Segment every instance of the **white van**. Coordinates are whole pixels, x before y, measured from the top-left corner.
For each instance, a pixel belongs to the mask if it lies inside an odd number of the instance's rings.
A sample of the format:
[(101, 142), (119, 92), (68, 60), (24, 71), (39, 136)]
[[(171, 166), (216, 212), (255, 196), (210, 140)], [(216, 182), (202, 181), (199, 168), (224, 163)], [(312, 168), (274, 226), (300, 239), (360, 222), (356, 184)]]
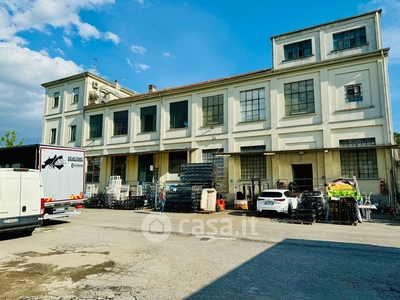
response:
[(24, 235), (31, 235), (35, 228), (41, 226), (41, 203), (43, 196), (43, 187), (42, 178), (39, 170), (28, 169), (24, 168), (0, 168), (0, 233), (15, 231), (19, 231)]

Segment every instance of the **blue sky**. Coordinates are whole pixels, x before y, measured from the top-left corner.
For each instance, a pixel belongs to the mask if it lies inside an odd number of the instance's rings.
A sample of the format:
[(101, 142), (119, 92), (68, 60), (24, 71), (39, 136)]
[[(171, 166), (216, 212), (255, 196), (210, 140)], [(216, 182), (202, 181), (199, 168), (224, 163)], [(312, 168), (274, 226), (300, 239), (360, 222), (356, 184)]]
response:
[(149, 84), (154, 84), (159, 89), (174, 87), (269, 68), (272, 64), (270, 37), (295, 30), (356, 15), (378, 9), (383, 10), (381, 23), (384, 47), (390, 47), (389, 58), (389, 73), (394, 130), (400, 132), (400, 26), (400, 0), (372, 0), (368, 1), (348, 0), (327, 1), (320, 5), (312, 5), (303, 1), (218, 0), (0, 0), (0, 83), (0, 136), (7, 130), (16, 131), (25, 144), (41, 142), (42, 121), (44, 106), (44, 89), (40, 84), (85, 71), (90, 71), (112, 82), (117, 79), (121, 85), (139, 93), (146, 92)]

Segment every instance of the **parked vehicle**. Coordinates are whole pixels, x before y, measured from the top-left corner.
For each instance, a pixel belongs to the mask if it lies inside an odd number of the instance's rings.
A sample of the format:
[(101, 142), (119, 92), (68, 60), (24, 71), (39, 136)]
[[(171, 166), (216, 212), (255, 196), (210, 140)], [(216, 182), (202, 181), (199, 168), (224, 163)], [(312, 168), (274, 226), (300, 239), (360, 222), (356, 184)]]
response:
[(262, 213), (268, 211), (275, 211), (279, 213), (283, 213), (290, 216), (295, 208), (296, 210), (298, 205), (298, 200), (297, 196), (290, 191), (286, 189), (270, 189), (260, 192), (262, 193), (258, 196), (257, 203), (257, 212)]
[(248, 202), (245, 198), (245, 197), (243, 193), (239, 191), (235, 194), (234, 209), (243, 210), (248, 210)]
[(41, 200), (43, 197), (43, 184), (40, 172), (37, 170), (17, 168), (5, 168), (0, 170), (0, 233), (15, 231), (19, 231), (24, 235), (31, 235), (35, 228), (41, 226), (41, 215), (44, 211), (41, 206)]
[[(0, 168), (26, 168), (38, 170), (41, 174), (43, 185), (44, 194), (41, 200), (44, 209), (43, 220), (58, 218), (79, 214), (81, 212), (75, 208), (81, 208), (84, 199), (85, 149), (62, 147), (51, 145), (36, 144), (30, 145), (0, 148)], [(74, 207), (75, 209), (70, 211), (68, 207)]]

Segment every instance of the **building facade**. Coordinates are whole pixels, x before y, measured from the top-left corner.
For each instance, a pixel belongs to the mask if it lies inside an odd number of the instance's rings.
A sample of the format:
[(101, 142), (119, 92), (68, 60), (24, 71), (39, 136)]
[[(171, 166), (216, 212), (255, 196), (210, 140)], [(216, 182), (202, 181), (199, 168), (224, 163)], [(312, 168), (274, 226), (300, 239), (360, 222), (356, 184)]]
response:
[[(133, 189), (146, 182), (157, 182), (169, 185), (178, 184), (181, 163), (214, 162), (217, 166), (217, 188), (231, 204), (238, 190), (250, 194), (249, 186), (256, 182), (258, 189), (273, 188), (278, 180), (299, 190), (324, 189), (324, 184), (340, 177), (352, 180), (355, 175), (362, 193), (370, 193), (384, 205), (393, 201), (396, 175), (394, 169), (393, 153), (394, 145), (387, 64), (389, 49), (382, 46), (380, 23), (381, 10), (367, 13), (271, 37), (273, 53), (272, 68), (158, 91), (152, 84), (147, 93), (136, 94), (87, 72), (43, 84), (46, 89), (45, 113), (42, 139), (43, 143), (83, 147), (87, 152), (87, 184), (98, 184), (100, 190), (105, 191), (110, 176), (118, 176)], [(388, 192), (382, 193), (380, 183), (384, 178)], [(79, 88), (79, 100), (75, 102), (76, 88)]]

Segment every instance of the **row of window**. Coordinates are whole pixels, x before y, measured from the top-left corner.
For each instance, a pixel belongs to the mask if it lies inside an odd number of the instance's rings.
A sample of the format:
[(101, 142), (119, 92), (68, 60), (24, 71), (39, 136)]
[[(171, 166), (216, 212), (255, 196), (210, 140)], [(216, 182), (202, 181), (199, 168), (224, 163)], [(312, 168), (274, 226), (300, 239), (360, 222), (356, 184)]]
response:
[[(333, 47), (334, 51), (342, 50), (363, 45), (367, 43), (366, 31), (365, 27), (355, 29), (333, 34)], [(312, 55), (312, 46), (311, 39), (295, 43), (284, 45), (284, 60), (291, 60), (306, 57)]]
[[(358, 178), (378, 178), (378, 167), (377, 162), (376, 149), (357, 149), (353, 150), (340, 150), (341, 175), (345, 178), (351, 178), (355, 176)], [(265, 151), (265, 146), (262, 146), (257, 149), (253, 147), (242, 147), (241, 152), (253, 152), (255, 153), (240, 156), (241, 174), (241, 179), (250, 180), (253, 178), (259, 178), (263, 179), (267, 178), (266, 156), (262, 154), (257, 154), (257, 151)], [(149, 166), (153, 164), (153, 154), (140, 156), (138, 175), (138, 181), (151, 182), (153, 179), (153, 174), (150, 170)], [(169, 152), (168, 169), (169, 174), (179, 174), (181, 169), (181, 165), (187, 162), (187, 152)], [(218, 150), (203, 150), (203, 162), (212, 162), (218, 165), (220, 183), (226, 179), (226, 171), (224, 157), (212, 155)], [(86, 183), (95, 183), (100, 181), (100, 158), (88, 158), (87, 164)], [(112, 158), (112, 174), (119, 176), (125, 182), (126, 172), (126, 156), (116, 156)]]
[[(314, 83), (312, 79), (296, 82), (284, 84), (285, 116), (291, 116), (315, 113)], [(240, 121), (244, 122), (249, 121), (265, 120), (266, 116), (265, 97), (265, 88), (259, 88), (240, 92)], [(208, 126), (224, 123), (224, 98), (222, 94), (202, 98), (202, 126)], [(183, 128), (188, 127), (188, 100), (170, 103), (170, 128)], [(157, 107), (152, 106), (141, 108), (140, 115), (140, 133), (156, 131)], [(128, 132), (128, 110), (114, 112), (113, 125), (113, 135), (126, 135)], [(99, 114), (90, 116), (89, 124), (90, 128), (89, 137), (94, 138), (102, 137), (103, 131), (103, 114)], [(345, 97), (349, 102), (362, 101), (361, 83), (345, 86)], [(71, 140), (75, 140), (75, 134), (71, 133)]]
[[(79, 99), (79, 87), (75, 88), (73, 90), (72, 96), (71, 103), (74, 104), (78, 103)], [(53, 103), (52, 107), (55, 108), (59, 106), (60, 102), (60, 92), (55, 92), (53, 96)]]

